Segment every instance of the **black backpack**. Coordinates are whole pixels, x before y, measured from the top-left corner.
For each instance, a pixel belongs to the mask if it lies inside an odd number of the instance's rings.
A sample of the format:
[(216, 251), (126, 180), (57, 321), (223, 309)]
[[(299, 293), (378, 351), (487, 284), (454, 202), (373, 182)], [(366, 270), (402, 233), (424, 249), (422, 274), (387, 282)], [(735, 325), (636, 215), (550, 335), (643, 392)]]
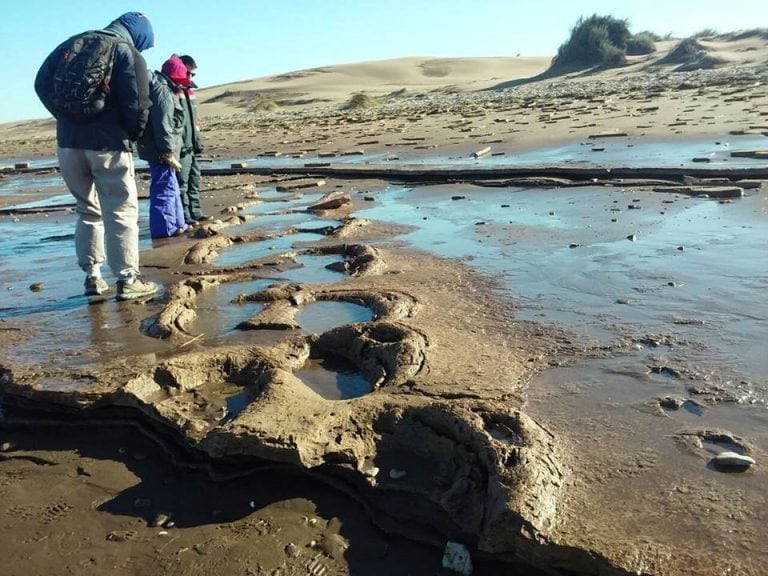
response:
[(59, 58), (54, 70), (50, 103), (57, 113), (73, 121), (86, 122), (101, 113), (105, 108), (107, 98), (110, 92), (110, 85), (117, 44), (125, 41), (115, 35), (97, 31), (91, 31), (71, 38), (59, 47)]

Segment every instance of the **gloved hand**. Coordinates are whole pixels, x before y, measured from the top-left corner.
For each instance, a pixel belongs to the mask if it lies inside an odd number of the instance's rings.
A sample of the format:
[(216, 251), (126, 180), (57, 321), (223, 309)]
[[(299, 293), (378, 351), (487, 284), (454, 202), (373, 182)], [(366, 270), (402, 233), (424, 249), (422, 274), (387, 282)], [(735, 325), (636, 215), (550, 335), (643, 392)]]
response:
[(166, 154), (161, 157), (162, 162), (166, 164), (172, 168), (177, 172), (181, 172), (182, 166), (178, 159), (177, 160), (173, 154)]

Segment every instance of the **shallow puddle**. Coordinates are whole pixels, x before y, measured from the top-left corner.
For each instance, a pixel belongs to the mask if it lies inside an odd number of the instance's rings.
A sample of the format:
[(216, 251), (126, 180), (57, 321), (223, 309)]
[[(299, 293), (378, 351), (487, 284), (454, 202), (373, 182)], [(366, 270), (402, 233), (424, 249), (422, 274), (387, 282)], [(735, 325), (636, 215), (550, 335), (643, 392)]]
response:
[(345, 400), (364, 396), (372, 391), (372, 386), (359, 372), (357, 368), (343, 359), (333, 358), (335, 359), (309, 359), (303, 368), (295, 372), (295, 376), (302, 380), (306, 385), (326, 400)]
[[(615, 188), (541, 189), (492, 189), (436, 186), (423, 189), (395, 189), (380, 197), (377, 206), (355, 213), (359, 216), (415, 226), (419, 229), (402, 237), (417, 248), (430, 250), (442, 256), (464, 259), (483, 273), (501, 280), (511, 296), (522, 304), (521, 317), (564, 324), (596, 339), (608, 343), (620, 333), (674, 333), (679, 339), (706, 343), (701, 351), (691, 350), (693, 358), (710, 366), (739, 371), (745, 378), (764, 379), (768, 369), (762, 334), (768, 333), (768, 300), (761, 296), (768, 288), (765, 260), (768, 249), (768, 201), (760, 193), (726, 204), (711, 200)], [(450, 201), (451, 196), (462, 196), (461, 200)]]
[[(9, 217), (0, 218), (0, 237), (4, 238), (0, 246), (0, 317), (19, 316), (41, 312), (65, 311), (85, 304), (88, 300), (82, 296), (84, 276), (78, 268), (74, 245), (75, 213), (60, 213), (25, 215), (19, 216), (17, 221)], [(140, 250), (151, 248), (151, 241), (146, 225), (140, 222)], [(114, 287), (115, 281), (106, 263), (102, 269), (106, 280)], [(147, 202), (140, 202), (140, 211), (148, 210)]]
[(313, 220), (314, 215), (310, 213), (301, 211), (303, 212), (264, 214), (256, 217), (234, 227), (227, 228), (227, 234), (234, 235), (242, 234), (248, 232), (269, 232), (280, 231), (295, 226), (302, 225)]
[(272, 279), (259, 279), (246, 282), (235, 282), (225, 283), (205, 291), (195, 300), (195, 308), (197, 316), (194, 326), (195, 332), (211, 335), (220, 335), (234, 331), (239, 323), (261, 312), (264, 308), (264, 304), (260, 302), (253, 302), (231, 303), (238, 295), (248, 295), (261, 291), (276, 281)]
[(294, 283), (332, 283), (341, 281), (347, 276), (343, 273), (327, 269), (327, 265), (343, 262), (344, 258), (340, 255), (336, 254), (320, 255), (305, 255), (298, 256), (297, 261), (300, 267), (284, 270), (279, 273), (279, 277), (283, 280)]
[(647, 138), (640, 136), (582, 139), (558, 145), (529, 150), (511, 152), (501, 155), (488, 155), (478, 159), (470, 155), (462, 156), (428, 156), (398, 160), (387, 160), (389, 154), (373, 154), (342, 156), (321, 159), (316, 156), (306, 156), (302, 158), (282, 157), (264, 157), (212, 162), (210, 166), (217, 169), (228, 168), (233, 161), (243, 161), (254, 167), (278, 167), (301, 166), (309, 162), (321, 162), (331, 164), (379, 164), (395, 167), (406, 164), (470, 166), (475, 167), (574, 166), (585, 167), (594, 166), (649, 167), (664, 168), (677, 167), (740, 168), (761, 167), (761, 160), (746, 158), (735, 158), (730, 156), (731, 151), (763, 149), (768, 143), (764, 135), (733, 135), (725, 138), (704, 137), (694, 138)]
[(237, 243), (224, 250), (215, 261), (217, 267), (234, 267), (242, 265), (250, 261), (273, 255), (291, 251), (296, 243), (310, 243), (322, 237), (312, 233), (295, 233), (260, 241)]
[[(16, 195), (20, 193), (29, 194), (44, 194), (49, 197), (51, 193), (59, 189), (66, 191), (66, 187), (60, 176), (47, 174), (43, 175), (24, 174), (0, 178), (0, 196), (9, 196)], [(74, 199), (67, 190), (66, 197), (73, 206), (74, 204)], [(19, 208), (24, 206), (20, 204), (13, 207)]]
[(319, 334), (341, 325), (372, 321), (372, 313), (370, 308), (350, 302), (320, 301), (302, 307), (294, 317), (304, 333)]
[(499, 168), (506, 167), (547, 166), (596, 167), (600, 166), (642, 168), (702, 167), (729, 169), (762, 167), (760, 159), (731, 157), (731, 151), (764, 149), (768, 143), (764, 136), (732, 136), (727, 139), (705, 138), (679, 140), (647, 139), (640, 137), (622, 137), (583, 139), (560, 145), (493, 156), (487, 156), (477, 159), (471, 156), (443, 156), (422, 158), (416, 161), (410, 158), (407, 162), (439, 166), (450, 165)]

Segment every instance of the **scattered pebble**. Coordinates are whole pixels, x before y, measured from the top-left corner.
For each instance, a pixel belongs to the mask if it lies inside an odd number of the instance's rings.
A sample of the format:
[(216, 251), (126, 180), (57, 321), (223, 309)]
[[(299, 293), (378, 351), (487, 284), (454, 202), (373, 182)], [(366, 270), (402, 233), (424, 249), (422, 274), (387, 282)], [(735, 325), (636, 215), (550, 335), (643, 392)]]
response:
[(685, 401), (683, 398), (679, 397), (668, 396), (662, 399), (661, 399), (659, 403), (661, 407), (670, 410), (678, 410), (684, 405)]
[(165, 526), (167, 522), (169, 522), (171, 516), (167, 514), (160, 513), (155, 516), (151, 523), (151, 527), (160, 527)]
[(14, 450), (15, 449), (15, 445), (13, 443), (9, 442), (3, 442), (0, 446), (0, 452), (10, 452)]
[(38, 282), (31, 284), (29, 287), (30, 291), (34, 292), (38, 292), (42, 291), (44, 287), (43, 283), (39, 282)]
[(442, 567), (460, 574), (467, 576), (471, 575), (473, 568), (470, 554), (467, 548), (462, 544), (454, 542), (447, 542), (442, 561)]
[(287, 556), (291, 558), (296, 558), (302, 554), (300, 548), (293, 543), (289, 543), (285, 546), (284, 551)]
[(729, 451), (726, 451), (719, 454), (713, 458), (713, 462), (716, 467), (720, 469), (739, 470), (746, 470), (756, 463), (754, 459), (748, 456)]
[(389, 477), (394, 480), (397, 480), (402, 478), (406, 476), (407, 472), (403, 470), (395, 469), (394, 468), (389, 471)]

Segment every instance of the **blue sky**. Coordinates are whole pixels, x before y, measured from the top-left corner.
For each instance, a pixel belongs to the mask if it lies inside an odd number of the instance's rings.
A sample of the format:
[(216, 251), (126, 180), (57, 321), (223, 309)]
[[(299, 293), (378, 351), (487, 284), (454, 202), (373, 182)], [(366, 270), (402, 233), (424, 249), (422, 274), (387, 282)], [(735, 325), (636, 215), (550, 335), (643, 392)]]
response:
[(199, 65), (198, 81), (202, 87), (320, 66), (410, 56), (456, 57), (467, 56), (552, 56), (580, 16), (596, 14), (628, 19), (633, 33), (644, 30), (684, 37), (708, 27), (723, 32), (768, 26), (768, 3), (764, 0), (629, 0), (625, 1), (533, 0), (226, 0), (198, 2), (192, 0), (132, 1), (114, 0), (5, 0), (0, 21), (0, 75), (3, 90), (0, 122), (47, 116), (32, 87), (37, 69), (49, 52), (66, 37), (85, 30), (103, 27), (125, 11), (142, 11), (152, 20), (157, 45), (143, 54), (151, 68), (156, 69), (173, 52), (194, 55)]

